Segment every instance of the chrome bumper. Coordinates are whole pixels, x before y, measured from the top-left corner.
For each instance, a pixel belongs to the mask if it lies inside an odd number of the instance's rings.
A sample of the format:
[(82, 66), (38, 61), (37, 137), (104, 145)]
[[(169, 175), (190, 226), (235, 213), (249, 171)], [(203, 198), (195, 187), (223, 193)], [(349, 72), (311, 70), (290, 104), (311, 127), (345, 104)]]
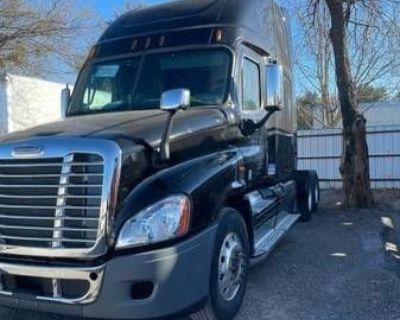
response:
[[(51, 280), (52, 282), (53, 295), (48, 297), (46, 296), (32, 296), (33, 299), (44, 302), (55, 302), (72, 305), (74, 304), (83, 305), (93, 303), (99, 295), (104, 276), (105, 266), (90, 268), (82, 268), (48, 267), (10, 264), (6, 263), (0, 263), (0, 296), (14, 297), (15, 293), (7, 291), (4, 287), (3, 275), (7, 275), (28, 277)], [(81, 297), (74, 299), (70, 299), (63, 297), (60, 282), (63, 280), (78, 280), (87, 281), (89, 285), (86, 293)]]

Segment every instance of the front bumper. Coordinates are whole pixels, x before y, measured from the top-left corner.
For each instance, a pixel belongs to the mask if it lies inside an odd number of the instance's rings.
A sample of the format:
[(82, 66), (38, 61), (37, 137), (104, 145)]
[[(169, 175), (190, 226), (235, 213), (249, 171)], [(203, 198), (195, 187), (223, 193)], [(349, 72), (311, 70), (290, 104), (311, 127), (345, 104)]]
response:
[[(212, 255), (216, 231), (216, 225), (184, 242), (168, 248), (112, 259), (104, 265), (93, 268), (81, 268), (83, 269), (30, 266), (23, 266), (0, 263), (0, 273), (22, 276), (34, 276), (40, 278), (53, 279), (53, 285), (57, 285), (60, 279), (81, 280), (87, 280), (90, 284), (86, 295), (78, 299), (66, 299), (59, 295), (48, 297), (10, 292), (0, 286), (0, 305), (15, 308), (19, 308), (88, 318), (105, 319), (149, 319), (163, 317), (176, 314), (188, 309), (207, 298), (209, 291), (209, 281)], [(154, 289), (149, 297), (142, 299), (133, 299), (132, 294), (133, 285), (141, 282), (150, 282), (154, 284)]]

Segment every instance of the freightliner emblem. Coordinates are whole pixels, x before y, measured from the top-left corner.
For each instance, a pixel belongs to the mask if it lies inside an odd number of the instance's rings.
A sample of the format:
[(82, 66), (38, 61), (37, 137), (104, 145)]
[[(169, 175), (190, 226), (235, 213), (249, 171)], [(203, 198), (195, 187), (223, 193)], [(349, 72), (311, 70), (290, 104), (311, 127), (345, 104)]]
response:
[(43, 156), (44, 152), (40, 147), (32, 146), (22, 146), (24, 147), (19, 147), (13, 150), (12, 155), (15, 158), (37, 158)]

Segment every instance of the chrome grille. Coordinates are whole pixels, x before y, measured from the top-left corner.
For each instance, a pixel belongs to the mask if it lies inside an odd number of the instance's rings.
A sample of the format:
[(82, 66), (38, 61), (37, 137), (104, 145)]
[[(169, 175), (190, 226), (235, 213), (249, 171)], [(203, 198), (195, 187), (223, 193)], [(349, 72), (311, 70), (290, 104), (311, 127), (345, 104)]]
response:
[(97, 242), (100, 232), (100, 225), (104, 171), (104, 160), (102, 156), (96, 154), (80, 153), (72, 153), (62, 157), (31, 159), (14, 159), (0, 160), (0, 244), (8, 246), (43, 248), (85, 249), (94, 247)]

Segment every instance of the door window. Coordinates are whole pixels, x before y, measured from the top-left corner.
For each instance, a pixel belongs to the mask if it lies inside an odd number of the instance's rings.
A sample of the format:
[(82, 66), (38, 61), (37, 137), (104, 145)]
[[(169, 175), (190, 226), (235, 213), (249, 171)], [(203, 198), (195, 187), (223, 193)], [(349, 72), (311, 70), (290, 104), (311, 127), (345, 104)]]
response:
[(242, 103), (244, 111), (259, 111), (261, 103), (260, 78), (260, 70), (259, 65), (249, 59), (245, 59), (243, 64), (242, 85)]

